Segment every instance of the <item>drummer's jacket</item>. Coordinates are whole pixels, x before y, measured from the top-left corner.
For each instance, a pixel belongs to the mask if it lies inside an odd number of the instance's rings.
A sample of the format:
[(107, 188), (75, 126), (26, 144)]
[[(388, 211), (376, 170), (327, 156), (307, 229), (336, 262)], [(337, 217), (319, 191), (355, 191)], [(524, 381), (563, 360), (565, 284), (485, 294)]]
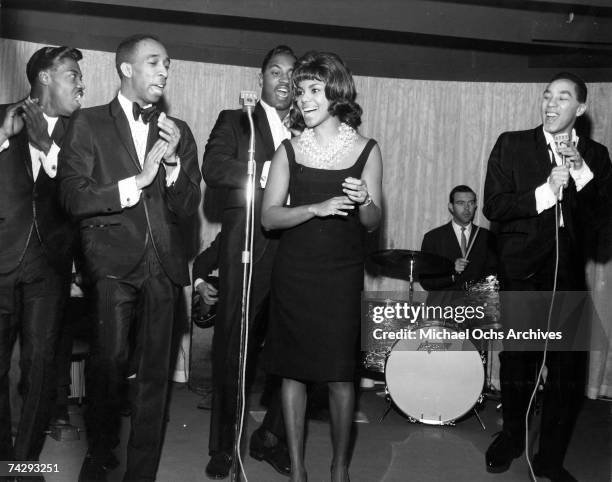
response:
[[(478, 281), (490, 274), (495, 274), (497, 266), (497, 257), (495, 253), (495, 237), (490, 231), (472, 224), (468, 245), (473, 244), (468, 256), (470, 262), (461, 274), (455, 273), (454, 270), (445, 274), (433, 275), (421, 274), (420, 281), (422, 287), (429, 291), (434, 290), (459, 291), (464, 290), (466, 283)], [(421, 251), (442, 256), (450, 260), (454, 269), (455, 259), (463, 257), (457, 237), (453, 229), (452, 221), (426, 233), (422, 241)]]

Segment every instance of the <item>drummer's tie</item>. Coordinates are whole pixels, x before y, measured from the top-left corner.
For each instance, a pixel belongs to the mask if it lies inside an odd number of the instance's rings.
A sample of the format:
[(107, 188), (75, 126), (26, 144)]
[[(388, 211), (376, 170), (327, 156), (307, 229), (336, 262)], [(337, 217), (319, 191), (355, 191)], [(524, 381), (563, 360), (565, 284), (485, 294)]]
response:
[(460, 245), (462, 254), (463, 259), (464, 258), (466, 257), (467, 247), (467, 242), (465, 232), (466, 227), (461, 227), (461, 235), (460, 239), (461, 241)]

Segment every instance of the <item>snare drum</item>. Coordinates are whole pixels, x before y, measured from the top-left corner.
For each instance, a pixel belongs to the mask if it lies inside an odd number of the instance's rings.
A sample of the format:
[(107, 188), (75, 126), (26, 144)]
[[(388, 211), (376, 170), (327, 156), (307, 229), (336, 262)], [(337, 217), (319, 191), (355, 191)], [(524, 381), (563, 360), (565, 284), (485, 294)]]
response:
[(434, 321), (420, 325), (411, 331), (414, 335), (409, 339), (400, 340), (395, 343), (387, 359), (385, 367), (385, 378), (388, 392), (395, 405), (413, 420), (427, 424), (436, 425), (451, 424), (466, 413), (481, 399), (484, 382), (484, 373), (483, 360), (473, 344), (467, 337), (466, 332), (457, 330), (452, 324)]

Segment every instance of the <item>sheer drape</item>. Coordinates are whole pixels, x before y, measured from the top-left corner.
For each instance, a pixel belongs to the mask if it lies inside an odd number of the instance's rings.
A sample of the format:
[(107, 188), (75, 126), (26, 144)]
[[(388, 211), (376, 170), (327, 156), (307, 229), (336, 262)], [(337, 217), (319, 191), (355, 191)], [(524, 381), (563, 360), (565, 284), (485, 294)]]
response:
[[(498, 135), (503, 131), (533, 128), (540, 123), (539, 102), (545, 84), (525, 83), (456, 82), (356, 77), (358, 99), (364, 110), (362, 133), (378, 140), (383, 154), (384, 170), (384, 223), (380, 233), (380, 247), (418, 249), (424, 232), (450, 219), (446, 209), (448, 192), (456, 184), (469, 184), (481, 197), (488, 156)], [(258, 69), (251, 68), (173, 60), (166, 95), (169, 111), (189, 124), (197, 140), (200, 156), (220, 109), (237, 107), (239, 91), (247, 89), (259, 91), (257, 80)], [(0, 72), (0, 102), (13, 101), (28, 94), (25, 66), (28, 58), (40, 45), (28, 42), (0, 39), (0, 57), (3, 68)], [(119, 86), (112, 53), (84, 50), (82, 68), (86, 85), (84, 106), (110, 102)], [(612, 83), (589, 84), (588, 122), (592, 139), (612, 147)], [(602, 319), (609, 329), (611, 308), (612, 262), (591, 265), (588, 275)], [(612, 396), (612, 356), (599, 351), (591, 359), (589, 395), (605, 394)], [(200, 214), (199, 245), (206, 248), (219, 229), (218, 220), (208, 214), (216, 211), (207, 206), (207, 216)], [(365, 286), (370, 290), (398, 290), (406, 287), (403, 281), (368, 275)], [(479, 215), (476, 222), (488, 227), (488, 221)]]

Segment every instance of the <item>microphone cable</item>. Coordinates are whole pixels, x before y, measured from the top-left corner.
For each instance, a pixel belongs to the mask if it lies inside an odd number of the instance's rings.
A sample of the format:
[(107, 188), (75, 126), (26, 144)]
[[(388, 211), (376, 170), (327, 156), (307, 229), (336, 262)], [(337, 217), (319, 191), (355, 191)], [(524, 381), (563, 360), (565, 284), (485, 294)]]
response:
[[(543, 373), (547, 357), (549, 338), (550, 337), (546, 336), (542, 356), (542, 361), (535, 381), (534, 388), (530, 397), (525, 416), (525, 457), (527, 462), (530, 475), (532, 481), (537, 481), (532, 465), (529, 454), (529, 415), (536, 396)], [(549, 306), (547, 321), (547, 333), (549, 333), (551, 324), (552, 315), (557, 288), (557, 284), (559, 261), (559, 222), (561, 209), (558, 198), (555, 207), (555, 259), (554, 276), (551, 300)]]

